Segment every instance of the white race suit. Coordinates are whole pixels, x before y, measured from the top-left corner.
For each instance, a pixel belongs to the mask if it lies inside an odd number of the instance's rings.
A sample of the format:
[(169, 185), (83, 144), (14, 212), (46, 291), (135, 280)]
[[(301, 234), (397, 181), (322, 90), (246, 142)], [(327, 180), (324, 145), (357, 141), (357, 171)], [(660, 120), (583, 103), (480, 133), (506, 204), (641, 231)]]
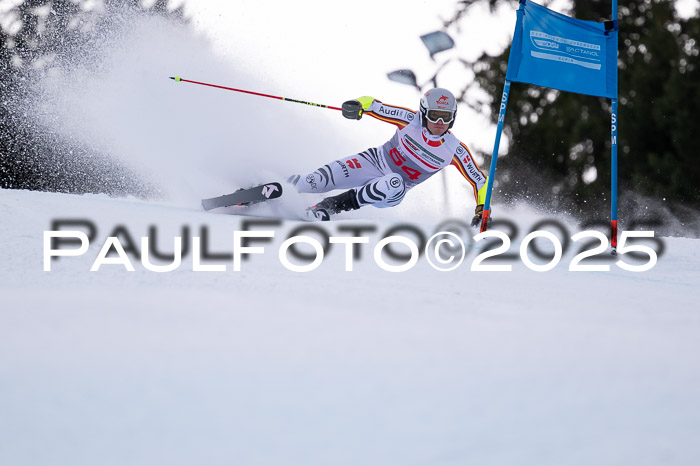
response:
[(459, 140), (449, 131), (439, 136), (434, 135), (421, 125), (419, 114), (411, 110), (384, 104), (376, 99), (363, 114), (396, 125), (397, 129), (392, 138), (380, 147), (371, 148), (350, 157), (333, 161), (306, 175), (294, 175), (288, 179), (301, 193), (324, 193), (332, 190), (355, 188), (358, 206), (372, 205), (376, 207), (389, 207), (399, 204), (409, 189), (424, 181), (448, 165), (454, 165), (471, 185), (477, 204), (483, 204), (479, 191), (486, 183), (487, 179), (478, 166), (467, 146)]

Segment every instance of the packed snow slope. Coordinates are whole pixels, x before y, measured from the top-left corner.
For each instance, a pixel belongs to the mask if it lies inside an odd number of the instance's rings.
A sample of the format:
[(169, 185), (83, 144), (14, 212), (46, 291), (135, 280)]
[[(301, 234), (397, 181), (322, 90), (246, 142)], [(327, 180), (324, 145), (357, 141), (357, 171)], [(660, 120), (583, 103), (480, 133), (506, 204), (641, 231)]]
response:
[[(436, 270), (423, 254), (409, 270), (394, 273), (383, 268), (407, 262), (382, 254), (385, 264), (374, 259), (373, 250), (388, 233), (419, 242), (419, 233), (432, 234), (444, 219), (428, 211), (419, 222), (407, 224), (399, 217), (418, 218), (410, 211), (363, 210), (327, 225), (284, 220), (276, 224), (243, 224), (260, 218), (131, 199), (1, 190), (0, 199), (0, 464), (15, 465), (282, 465), (589, 465), (593, 464), (690, 465), (700, 462), (700, 387), (699, 239), (665, 238), (657, 263), (647, 272), (627, 272), (620, 267), (604, 253), (589, 261), (610, 266), (609, 272), (570, 272), (568, 268), (581, 245), (569, 245), (557, 266), (546, 272), (532, 271), (518, 255), (523, 237), (541, 216), (526, 208), (499, 214), (515, 223), (521, 232), (511, 238), (513, 258), (483, 264), (511, 264), (511, 272), (478, 272), (470, 269), (482, 243), (473, 242), (462, 265), (447, 273)], [(289, 235), (368, 237), (348, 272), (344, 245), (334, 244), (313, 271), (297, 272), (292, 267), (313, 262), (287, 254), (291, 264), (283, 265), (278, 253)], [(57, 227), (56, 220), (84, 222), (59, 228), (89, 232), (90, 244), (81, 256), (54, 258), (45, 272), (45, 232)], [(168, 272), (150, 272), (136, 254), (141, 237), (148, 237), (162, 254), (172, 254), (176, 237), (191, 238), (179, 268)], [(249, 247), (261, 247), (235, 270), (232, 258), (235, 231), (270, 231), (273, 237), (253, 240)], [(111, 234), (118, 238), (133, 269), (106, 261), (90, 272)], [(193, 271), (192, 237), (208, 237), (202, 265), (225, 267), (223, 271)], [(409, 247), (394, 243), (395, 252), (408, 255)], [(577, 232), (572, 224), (562, 223), (570, 236)], [(265, 206), (251, 213), (268, 214), (273, 208)], [(64, 244), (56, 249), (75, 250), (78, 244)], [(154, 264), (165, 265), (170, 261), (150, 258)], [(540, 249), (553, 250), (545, 239)]]

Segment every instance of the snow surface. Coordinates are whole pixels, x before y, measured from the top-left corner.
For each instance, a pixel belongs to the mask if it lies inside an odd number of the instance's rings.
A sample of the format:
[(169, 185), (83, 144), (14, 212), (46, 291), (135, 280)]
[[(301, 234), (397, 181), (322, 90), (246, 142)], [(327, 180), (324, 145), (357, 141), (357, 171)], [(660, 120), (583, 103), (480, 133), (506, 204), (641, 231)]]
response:
[[(316, 270), (302, 274), (283, 267), (277, 253), (287, 236), (307, 224), (292, 220), (254, 230), (272, 230), (275, 237), (234, 272), (231, 259), (207, 263), (227, 267), (225, 272), (194, 272), (190, 253), (175, 272), (155, 273), (133, 259), (134, 272), (110, 263), (89, 271), (108, 236), (120, 230), (136, 243), (154, 226), (159, 251), (172, 251), (174, 236), (193, 237), (207, 231), (212, 254), (232, 253), (234, 235), (250, 218), (201, 211), (197, 200), (291, 174), (308, 172), (329, 161), (374, 146), (389, 138), (394, 128), (376, 121), (348, 121), (332, 111), (170, 81), (170, 75), (333, 105), (366, 93), (406, 107), (416, 96), (408, 89), (393, 91), (408, 97), (393, 101), (381, 70), (376, 70), (376, 88), (339, 86), (334, 77), (346, 73), (321, 61), (298, 71), (298, 78), (317, 76), (303, 89), (279, 87), (286, 75), (260, 74), (254, 61), (227, 62), (191, 31), (156, 18), (120, 18), (105, 44), (96, 44), (91, 55), (53, 64), (49, 74), (32, 89), (35, 98), (23, 112), (36, 127), (106, 152), (161, 188), (167, 202), (0, 190), (0, 465), (467, 465), (700, 465), (700, 341), (698, 239), (662, 238), (664, 251), (650, 272), (624, 272), (605, 254), (592, 260), (610, 265), (610, 272), (569, 272), (568, 266), (579, 245), (569, 247), (558, 266), (547, 272), (533, 272), (517, 256), (521, 240), (544, 215), (525, 205), (506, 212), (495, 193), (494, 218), (513, 220), (520, 232), (512, 238), (512, 272), (472, 272), (469, 267), (484, 244), (477, 243), (457, 270), (439, 273), (422, 256), (410, 271), (386, 272), (373, 260), (372, 251), (384, 235), (408, 221), (428, 234), (446, 219), (470, 219), (474, 204), (463, 181), (453, 172), (413, 189), (402, 204), (392, 209), (362, 209), (328, 225), (313, 225), (332, 235), (350, 236), (349, 227), (374, 227), (352, 272), (346, 272), (343, 245), (335, 245)], [(85, 219), (96, 226), (96, 236), (84, 256), (59, 258), (44, 272), (43, 235), (59, 219)], [(292, 216), (312, 199), (285, 195), (277, 207), (264, 206), (253, 213)], [(571, 236), (581, 228), (560, 215), (553, 217)], [(465, 127), (457, 132), (468, 143), (478, 136), (479, 128)], [(400, 14), (382, 18), (386, 30), (404, 20)], [(317, 42), (332, 52), (337, 35)], [(254, 57), (265, 57), (265, 50), (246, 50)]]
[[(253, 228), (274, 231), (275, 237), (234, 272), (230, 259), (209, 262), (227, 266), (226, 272), (193, 272), (191, 254), (184, 257), (180, 269), (164, 273), (150, 272), (135, 258), (133, 273), (121, 265), (105, 264), (96, 273), (89, 270), (108, 236), (120, 225), (136, 242), (154, 224), (160, 252), (173, 251), (173, 238), (189, 227), (191, 237), (208, 228), (211, 253), (232, 252), (234, 234), (250, 218), (132, 199), (2, 190), (0, 194), (0, 465), (172, 464), (307, 465), (345, 464), (486, 465), (697, 464), (700, 459), (700, 317), (697, 310), (699, 239), (663, 238), (664, 251), (650, 272), (625, 272), (609, 261), (611, 272), (568, 272), (573, 246), (552, 271), (534, 273), (515, 257), (512, 272), (474, 272), (469, 269), (477, 251), (470, 250), (464, 263), (453, 272), (438, 272), (422, 257), (410, 271), (397, 273), (382, 270), (369, 254), (382, 236), (400, 221), (357, 217), (324, 225), (285, 220), (279, 226)], [(337, 236), (339, 227), (376, 226), (352, 272), (346, 272), (344, 250), (335, 245), (315, 271), (300, 273), (285, 269), (277, 255), (280, 245), (296, 227), (313, 225)], [(43, 236), (55, 219), (88, 219), (98, 232), (84, 256), (55, 259), (50, 272), (43, 271)], [(517, 253), (521, 238), (539, 214), (524, 207), (507, 214), (522, 230), (511, 249)], [(429, 232), (439, 223), (428, 216), (415, 226)]]

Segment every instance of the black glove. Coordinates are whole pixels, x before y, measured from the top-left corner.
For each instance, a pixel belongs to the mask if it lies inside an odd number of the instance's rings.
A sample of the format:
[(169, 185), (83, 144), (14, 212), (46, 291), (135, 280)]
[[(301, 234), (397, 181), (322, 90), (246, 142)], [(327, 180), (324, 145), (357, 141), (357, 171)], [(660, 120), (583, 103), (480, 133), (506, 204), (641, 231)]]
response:
[(483, 204), (480, 204), (476, 206), (475, 213), (471, 221), (471, 226), (474, 227), (478, 226), (481, 223), (483, 214), (483, 210), (484, 206)]
[(361, 119), (362, 113), (362, 105), (359, 101), (355, 100), (350, 100), (342, 103), (342, 113), (345, 118), (358, 120)]
[(349, 119), (354, 119), (358, 120), (361, 119), (363, 112), (369, 109), (371, 105), (375, 100), (373, 97), (366, 96), (347, 101), (342, 104), (342, 112), (343, 116)]

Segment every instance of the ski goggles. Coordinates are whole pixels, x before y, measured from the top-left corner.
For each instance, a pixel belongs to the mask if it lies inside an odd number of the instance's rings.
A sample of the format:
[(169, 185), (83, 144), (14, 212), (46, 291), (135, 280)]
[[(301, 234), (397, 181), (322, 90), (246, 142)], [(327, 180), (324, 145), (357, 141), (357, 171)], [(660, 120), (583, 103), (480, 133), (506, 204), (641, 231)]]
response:
[(450, 123), (453, 121), (455, 112), (448, 110), (437, 110), (431, 109), (426, 112), (426, 117), (428, 121), (434, 123), (438, 123), (441, 119), (443, 123)]

